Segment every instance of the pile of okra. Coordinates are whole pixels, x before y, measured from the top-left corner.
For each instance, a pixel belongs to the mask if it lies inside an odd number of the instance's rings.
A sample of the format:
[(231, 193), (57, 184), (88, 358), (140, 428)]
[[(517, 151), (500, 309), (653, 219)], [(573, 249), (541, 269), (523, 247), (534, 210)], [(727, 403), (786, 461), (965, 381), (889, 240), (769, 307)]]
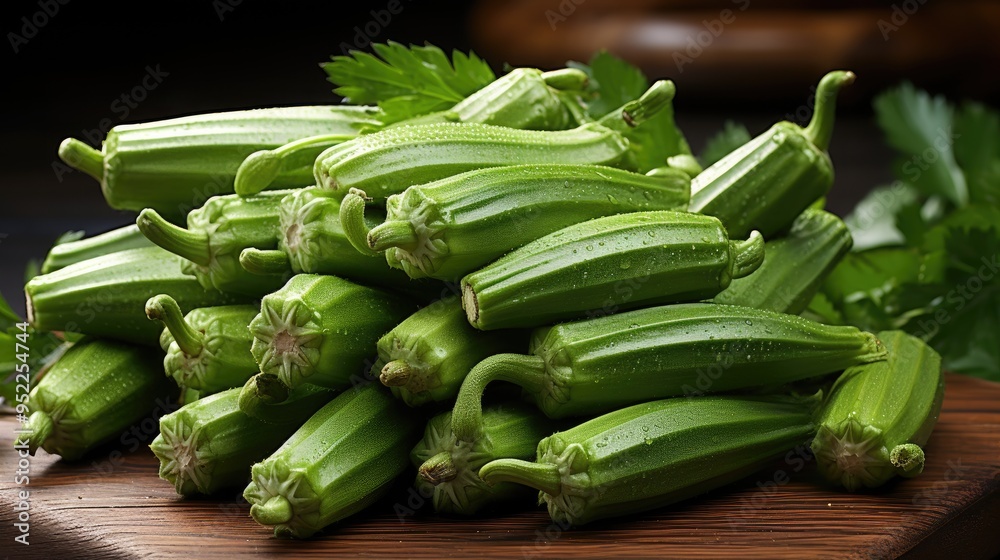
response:
[(813, 116), (806, 126), (781, 121), (704, 169), (686, 148), (649, 170), (639, 165), (632, 133), (672, 106), (676, 86), (665, 79), (603, 117), (589, 117), (582, 95), (588, 75), (578, 69), (515, 68), (448, 109), (386, 125), (375, 106), (310, 106), (223, 112), (115, 127), (99, 150), (69, 138), (58, 148), (61, 159), (97, 179), (110, 207), (140, 212), (134, 225), (53, 247), (40, 274), (25, 285), (29, 322), (37, 330), (82, 334), (30, 391), (29, 446), (75, 461), (144, 418), (167, 395), (179, 406), (161, 418), (151, 449), (159, 461), (159, 476), (184, 497), (242, 489), (253, 519), (283, 537), (308, 537), (378, 501), (404, 476), (432, 501), (434, 511), (458, 516), (485, 515), (500, 505), (545, 503), (552, 520), (572, 526), (658, 508), (743, 479), (804, 443), (829, 484), (851, 491), (919, 474), (944, 393), (939, 356), (920, 340), (897, 330), (874, 333), (817, 322), (802, 314), (824, 279), (853, 244), (844, 222), (821, 207), (835, 177), (827, 149), (833, 133), (837, 92), (855, 78), (847, 71), (832, 71), (819, 82)]

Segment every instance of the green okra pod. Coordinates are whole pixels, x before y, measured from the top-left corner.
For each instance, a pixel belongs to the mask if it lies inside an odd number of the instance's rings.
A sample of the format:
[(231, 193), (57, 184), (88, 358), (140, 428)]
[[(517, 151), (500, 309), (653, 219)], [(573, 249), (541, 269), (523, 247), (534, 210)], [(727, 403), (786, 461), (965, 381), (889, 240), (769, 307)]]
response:
[(162, 294), (149, 299), (145, 306), (146, 315), (152, 320), (161, 321), (165, 327), (160, 338), (160, 344), (166, 355), (163, 360), (164, 370), (182, 389), (191, 388), (198, 390), (201, 397), (235, 387), (242, 387), (251, 376), (258, 372), (258, 367), (251, 352), (252, 337), (247, 327), (259, 311), (259, 306), (250, 304), (219, 306), (193, 309), (185, 317), (176, 301), (168, 295)]
[[(534, 68), (516, 68), (468, 97), (448, 110), (418, 117), (397, 123), (391, 126), (407, 126), (448, 122), (468, 122), (531, 130), (563, 130), (577, 124), (572, 108), (573, 101), (567, 97), (572, 91), (582, 89), (587, 80), (586, 74), (580, 70), (569, 68), (546, 73)], [(235, 191), (243, 197), (255, 194), (267, 188), (272, 182), (290, 169), (300, 169), (304, 166), (310, 166), (324, 150), (353, 138), (354, 134), (345, 135), (342, 130), (327, 134), (300, 139), (275, 149), (253, 152), (241, 165), (235, 177)], [(306, 186), (312, 179), (310, 175), (309, 180), (297, 186)]]
[(146, 348), (104, 339), (86, 338), (75, 344), (60, 357), (31, 390), (28, 400), (31, 413), (25, 428), (29, 433), (19, 438), (21, 442), (26, 442), (32, 455), (40, 448), (69, 460), (78, 460), (92, 449), (121, 435), (136, 423), (151, 417), (157, 412), (168, 413), (177, 391), (162, 374), (159, 355)]
[(252, 352), (261, 372), (275, 376), (276, 380), (266, 388), (258, 385), (252, 389), (261, 397), (281, 401), (285, 390), (306, 383), (333, 388), (341, 388), (352, 384), (352, 378), (365, 376), (365, 361), (372, 359), (378, 339), (413, 312), (416, 306), (403, 298), (332, 276), (300, 274), (293, 277), (280, 289), (262, 299), (260, 311), (249, 327), (253, 337)]
[(693, 178), (690, 210), (718, 217), (733, 236), (740, 237), (755, 229), (767, 237), (786, 230), (800, 213), (828, 192), (833, 182), (833, 167), (827, 151), (833, 130), (836, 97), (841, 87), (854, 82), (854, 73), (836, 70), (824, 76), (816, 91), (814, 113), (809, 125), (804, 128), (787, 121), (778, 122), (768, 130), (727, 155)]
[(851, 247), (853, 242), (850, 232), (842, 220), (833, 214), (817, 209), (808, 209), (797, 218), (786, 236), (765, 242), (765, 258), (759, 269), (750, 276), (734, 280), (726, 289), (712, 299), (716, 303), (747, 306), (792, 314), (799, 314), (806, 309), (825, 279)]
[(158, 345), (162, 328), (145, 316), (144, 307), (148, 298), (161, 293), (168, 293), (185, 309), (244, 302), (250, 299), (202, 287), (195, 278), (182, 272), (182, 259), (156, 246), (126, 250), (79, 262), (48, 274), (37, 276), (25, 285), (29, 321), (37, 330), (74, 332), (117, 339), (152, 346)]
[(252, 480), (244, 492), (244, 497), (251, 505), (250, 515), (260, 524), (273, 527), (276, 536), (306, 538), (327, 526), (360, 511), (385, 494), (391, 484), (407, 467), (409, 451), (419, 437), (421, 423), (376, 385), (368, 385), (341, 393), (311, 417), (273, 455), (251, 467)]
[(525, 497), (519, 486), (512, 484), (487, 485), (478, 477), (479, 470), (490, 461), (502, 458), (529, 459), (533, 457), (539, 441), (553, 432), (556, 424), (531, 406), (520, 403), (507, 403), (486, 408), (483, 412), (484, 435), (472, 445), (456, 439), (451, 430), (451, 412), (445, 412), (434, 417), (428, 422), (423, 438), (411, 451), (411, 460), (418, 469), (416, 484), (423, 494), (432, 493), (434, 511), (467, 515), (471, 515), (490, 505), (517, 500)]
[(245, 485), (249, 478), (251, 465), (265, 458), (276, 450), (314, 413), (334, 397), (335, 393), (326, 389), (304, 386), (302, 391), (280, 406), (281, 412), (267, 422), (244, 414), (237, 406), (241, 388), (226, 390), (200, 399), (160, 418), (160, 433), (149, 446), (160, 462), (158, 476), (174, 485), (177, 493), (183, 495), (212, 494), (222, 489)]
[(378, 360), (373, 368), (382, 383), (390, 387), (394, 395), (410, 406), (417, 406), (432, 402), (445, 402), (454, 398), (466, 374), (478, 362), (490, 355), (512, 351), (527, 344), (527, 335), (519, 331), (506, 331), (486, 333), (470, 327), (457, 297), (449, 297), (433, 303), (415, 312), (386, 334), (377, 342)]
[(379, 203), (412, 185), (422, 184), (474, 169), (519, 164), (565, 163), (570, 164), (615, 164), (621, 162), (628, 152), (629, 144), (623, 133), (667, 107), (672, 100), (675, 90), (672, 82), (660, 81), (653, 85), (643, 96), (600, 120), (562, 131), (527, 131), (476, 123), (446, 123), (393, 127), (332, 147), (318, 157), (314, 169), (316, 185), (328, 189), (334, 197), (343, 198), (352, 187), (362, 191)]
[[(105, 199), (112, 208), (137, 211), (150, 207), (171, 220), (182, 218), (190, 209), (198, 207), (211, 196), (232, 193), (237, 170), (244, 158), (258, 150), (276, 148), (295, 140), (322, 134), (353, 138), (361, 126), (378, 126), (373, 107), (331, 106), (307, 106), (212, 113), (130, 125), (119, 125), (109, 131), (100, 151), (74, 139), (67, 139), (59, 146), (59, 157), (67, 164), (99, 180)], [(269, 184), (269, 188), (285, 188), (309, 184), (312, 167), (311, 159), (296, 166), (285, 166)]]
[(153, 246), (139, 230), (137, 226), (133, 224), (90, 237), (58, 244), (51, 248), (41, 266), (41, 273), (47, 274), (85, 260), (125, 250)]
[(409, 187), (403, 193), (390, 196), (387, 202), (387, 219), (370, 230), (364, 222), (363, 193), (355, 191), (347, 195), (344, 206), (353, 208), (353, 212), (343, 211), (341, 215), (345, 230), (355, 246), (385, 252), (390, 267), (403, 269), (411, 278), (430, 277), (447, 280), (455, 280), (538, 238), (574, 224), (598, 217), (637, 211), (684, 209), (689, 199), (690, 179), (682, 172), (665, 168), (647, 176), (604, 166), (586, 165), (548, 164), (544, 165), (516, 165), (475, 170), (422, 185)]
[(747, 240), (730, 240), (721, 222), (714, 217), (682, 212), (656, 211), (613, 215), (569, 226), (533, 241), (485, 267), (464, 277), (461, 282), (463, 303), (470, 323), (480, 329), (531, 327), (587, 316), (597, 316), (650, 305), (707, 299), (725, 289), (732, 279), (751, 274), (764, 259), (764, 240), (754, 231)]
[(662, 507), (706, 492), (744, 478), (808, 439), (816, 431), (812, 420), (815, 404), (809, 400), (796, 401), (785, 397), (746, 398), (711, 396), (694, 399), (678, 398), (643, 403), (609, 413), (543, 439), (538, 445), (536, 462), (514, 459), (499, 459), (486, 464), (480, 471), (481, 478), (488, 483), (514, 482), (539, 490), (539, 502), (546, 504), (551, 518), (561, 525), (582, 525), (596, 520), (627, 515)]
[(865, 487), (874, 488), (882, 485), (895, 476), (912, 477), (922, 473), (925, 459), (922, 447), (928, 440), (939, 416), (944, 396), (944, 383), (940, 356), (923, 341), (902, 331), (885, 331), (878, 333), (889, 354), (886, 361), (848, 368), (835, 383), (820, 413), (819, 428), (812, 446), (820, 472), (829, 480), (852, 491)]
[(745, 388), (772, 386), (839, 371), (847, 367), (886, 359), (886, 351), (877, 337), (853, 327), (824, 325), (796, 316), (737, 306), (695, 303), (650, 308), (536, 329), (527, 354), (498, 354), (485, 359), (470, 372), (461, 386), (453, 411), (453, 429), (458, 438), (473, 442), (482, 434), (481, 397), (487, 384), (501, 379), (524, 387), (525, 393), (548, 417), (557, 418), (597, 414), (640, 402), (674, 396), (730, 391)]

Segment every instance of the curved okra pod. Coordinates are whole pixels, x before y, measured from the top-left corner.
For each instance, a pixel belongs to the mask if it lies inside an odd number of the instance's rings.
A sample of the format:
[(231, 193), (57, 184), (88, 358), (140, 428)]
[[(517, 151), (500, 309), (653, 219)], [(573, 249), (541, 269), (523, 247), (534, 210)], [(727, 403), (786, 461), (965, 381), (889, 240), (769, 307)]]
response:
[(241, 265), (250, 272), (270, 274), (307, 273), (333, 275), (350, 279), (366, 284), (395, 289), (418, 289), (426, 287), (421, 283), (413, 282), (403, 272), (391, 269), (384, 259), (361, 254), (353, 248), (341, 224), (340, 216), (341, 206), (339, 202), (325, 194), (322, 189), (310, 187), (292, 192), (282, 199), (278, 206), (279, 224), (277, 231), (277, 248), (270, 250), (251, 248), (245, 249), (240, 256)]
[(366, 375), (365, 359), (369, 359), (379, 338), (413, 312), (416, 306), (399, 297), (371, 288), (364, 287), (334, 276), (300, 274), (293, 277), (280, 289), (262, 299), (260, 313), (250, 324), (250, 331), (253, 336), (252, 353), (262, 373), (276, 375), (276, 382), (262, 387), (254, 377), (248, 383), (256, 384), (246, 396), (281, 402), (284, 391), (306, 383), (332, 388), (341, 388)]
[(480, 329), (530, 327), (587, 316), (598, 316), (638, 307), (711, 298), (727, 287), (732, 279), (750, 275), (764, 259), (764, 241), (755, 231), (746, 241), (731, 241), (719, 220), (713, 217), (683, 212), (656, 211), (623, 214), (599, 218), (567, 227), (531, 242), (483, 268), (464, 277), (461, 282), (463, 303), (470, 323)]
[(161, 294), (149, 299), (145, 306), (146, 315), (152, 320), (161, 321), (165, 327), (160, 339), (161, 348), (167, 353), (163, 361), (165, 372), (182, 388), (192, 388), (200, 391), (200, 396), (206, 396), (230, 388), (243, 386), (247, 379), (259, 371), (250, 350), (253, 339), (247, 327), (259, 311), (259, 306), (249, 304), (200, 308), (191, 310), (185, 317), (176, 301), (169, 296)]
[(598, 217), (639, 211), (684, 209), (689, 199), (690, 180), (683, 172), (665, 169), (646, 175), (603, 166), (587, 165), (546, 164), (542, 165), (517, 165), (475, 170), (423, 185), (413, 186), (387, 200), (387, 220), (373, 228), (367, 227), (364, 214), (364, 193), (354, 190), (344, 198), (341, 215), (344, 229), (353, 245), (367, 251), (383, 251), (390, 266), (403, 269), (411, 278), (430, 277), (447, 280), (455, 280), (538, 238), (568, 226)]
[(820, 413), (819, 430), (811, 445), (820, 471), (828, 480), (853, 491), (865, 487), (874, 488), (882, 485), (895, 476), (914, 477), (922, 472), (925, 458), (921, 447), (928, 441), (941, 409), (944, 393), (944, 384), (940, 356), (920, 339), (901, 331), (885, 331), (878, 333), (888, 352), (887, 361), (848, 368), (836, 382)]
[(66, 351), (34, 386), (29, 395), (31, 413), (25, 428), (29, 433), (20, 440), (26, 442), (32, 456), (39, 448), (68, 460), (76, 460), (95, 447), (118, 437), (136, 423), (157, 413), (167, 413), (178, 390), (162, 375), (159, 356), (145, 348), (104, 339), (84, 338)]
[(479, 470), (490, 461), (502, 458), (529, 459), (533, 457), (539, 441), (552, 433), (556, 425), (531, 406), (519, 402), (487, 407), (483, 413), (484, 430), (482, 438), (471, 444), (457, 440), (451, 430), (451, 413), (447, 412), (437, 415), (428, 422), (423, 438), (411, 451), (411, 460), (418, 469), (416, 484), (423, 496), (432, 491), (434, 511), (470, 515), (489, 505), (524, 498), (517, 485), (509, 484), (487, 485), (478, 477)]
[(394, 395), (410, 406), (417, 406), (430, 402), (444, 402), (454, 398), (465, 376), (474, 365), (489, 355), (512, 351), (527, 345), (527, 335), (519, 331), (485, 333), (472, 328), (468, 323), (457, 297), (449, 297), (433, 303), (419, 310), (400, 323), (378, 341), (377, 348), (379, 359), (373, 368), (383, 384), (390, 387)]
[(187, 219), (187, 229), (176, 226), (163, 219), (155, 210), (147, 209), (140, 213), (136, 223), (145, 236), (155, 244), (186, 259), (183, 270), (196, 277), (205, 288), (258, 297), (277, 289), (286, 278), (280, 274), (256, 275), (244, 270), (238, 261), (242, 250), (248, 247), (271, 249), (276, 246), (279, 223), (278, 202), (291, 191), (266, 191), (251, 198), (242, 198), (236, 195), (217, 196), (210, 199), (201, 207), (189, 213)]
[(275, 536), (306, 538), (327, 526), (360, 511), (384, 495), (392, 483), (407, 467), (409, 450), (419, 437), (420, 423), (406, 410), (374, 384), (341, 393), (311, 417), (272, 455), (251, 468), (252, 481), (244, 491), (244, 497), (251, 505), (250, 515), (260, 524), (274, 527)]
[(52, 247), (49, 251), (41, 266), (41, 273), (47, 274), (85, 260), (130, 249), (154, 246), (143, 235), (135, 225), (132, 224), (94, 236), (74, 241), (60, 243)]
[(182, 259), (158, 247), (147, 247), (121, 251), (75, 263), (59, 270), (33, 278), (25, 286), (28, 320), (39, 331), (64, 331), (105, 337), (152, 346), (157, 346), (163, 328), (149, 320), (144, 313), (145, 302), (151, 297), (161, 293), (170, 293), (183, 308), (194, 308), (242, 302), (251, 299), (203, 288), (195, 278), (182, 272)]
[(247, 483), (251, 466), (271, 454), (312, 415), (336, 395), (330, 390), (304, 386), (303, 391), (281, 406), (281, 414), (267, 422), (244, 414), (237, 405), (241, 388), (234, 388), (202, 398), (160, 418), (160, 432), (149, 446), (160, 462), (158, 476), (174, 485), (177, 493), (183, 495), (212, 494), (222, 489), (242, 486)]
[(536, 462), (514, 459), (499, 459), (486, 464), (480, 471), (481, 478), (489, 484), (512, 482), (539, 489), (539, 501), (546, 504), (551, 518), (561, 526), (585, 524), (597, 520), (651, 510), (686, 499), (739, 480), (800, 445), (815, 431), (812, 419), (815, 403), (809, 400), (795, 401), (786, 397), (747, 398), (712, 396), (694, 399), (678, 398), (639, 404), (610, 413), (544, 439), (538, 445)]
[[(544, 72), (531, 68), (517, 68), (469, 96), (449, 110), (402, 121), (391, 126), (407, 126), (447, 122), (469, 122), (531, 130), (561, 130), (576, 125), (575, 120), (561, 94), (566, 91), (581, 90), (588, 80), (586, 74), (580, 70), (568, 68), (551, 72)], [(235, 179), (235, 191), (243, 197), (255, 194), (267, 188), (277, 177), (313, 164), (319, 154), (326, 149), (351, 139), (357, 135), (340, 132), (300, 139), (275, 149), (258, 151), (247, 157), (240, 166)]]
[(652, 399), (777, 385), (843, 370), (847, 367), (886, 359), (886, 350), (875, 336), (852, 327), (824, 325), (795, 316), (750, 308), (704, 303), (691, 303), (650, 308), (536, 329), (527, 355), (501, 354), (484, 359), (468, 374), (460, 390), (453, 411), (453, 430), (459, 439), (474, 442), (482, 433), (482, 393), (489, 382), (501, 380), (518, 384), (545, 414), (553, 418), (596, 414)]
[(852, 238), (849, 230), (842, 220), (833, 214), (817, 209), (808, 209), (797, 218), (786, 236), (765, 242), (765, 258), (758, 270), (751, 276), (734, 280), (726, 289), (713, 298), (714, 303), (746, 306), (792, 314), (799, 314), (806, 309), (825, 279), (852, 246)]
[(800, 213), (827, 193), (833, 182), (833, 167), (827, 151), (833, 129), (836, 97), (840, 88), (853, 82), (855, 75), (845, 70), (825, 74), (817, 89), (814, 113), (808, 126), (804, 128), (787, 121), (779, 122), (763, 133), (721, 159), (693, 178), (690, 211), (716, 216), (723, 222), (731, 235), (741, 237), (753, 230), (759, 231), (766, 237), (786, 230)]
[(422, 184), (474, 169), (509, 165), (554, 163), (611, 165), (620, 162), (629, 150), (629, 143), (622, 133), (651, 117), (669, 105), (676, 91), (671, 81), (656, 82), (640, 99), (629, 103), (598, 121), (563, 131), (528, 131), (477, 123), (445, 123), (392, 127), (330, 148), (317, 158), (314, 170), (316, 185), (328, 189), (333, 197), (342, 198), (353, 188), (363, 191), (378, 203), (414, 184)]

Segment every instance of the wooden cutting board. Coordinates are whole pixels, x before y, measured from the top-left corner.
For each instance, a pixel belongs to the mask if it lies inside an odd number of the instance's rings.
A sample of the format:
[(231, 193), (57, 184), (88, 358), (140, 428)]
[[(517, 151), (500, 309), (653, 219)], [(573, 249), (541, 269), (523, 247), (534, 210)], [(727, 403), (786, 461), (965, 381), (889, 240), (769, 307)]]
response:
[(401, 484), (380, 506), (309, 541), (280, 541), (249, 518), (248, 508), (235, 491), (221, 498), (194, 500), (178, 498), (169, 484), (157, 478), (157, 461), (144, 446), (118, 448), (123, 458), (109, 462), (109, 448), (81, 464), (64, 464), (41, 452), (30, 461), (30, 546), (13, 543), (14, 501), (19, 488), (13, 484), (16, 458), (11, 446), (16, 423), (11, 416), (0, 417), (0, 476), (2, 554), (11, 558), (147, 558), (179, 556), (189, 558), (230, 558), (284, 554), (320, 558), (338, 555), (377, 557), (581, 558), (636, 557), (847, 558), (990, 558), (1000, 552), (1000, 384), (949, 374), (943, 413), (926, 451), (928, 460), (924, 474), (914, 479), (898, 481), (877, 492), (847, 494), (827, 488), (818, 479), (811, 462), (792, 456), (741, 482), (699, 498), (651, 513), (566, 531), (552, 525), (543, 510), (511, 512), (469, 521), (437, 517)]

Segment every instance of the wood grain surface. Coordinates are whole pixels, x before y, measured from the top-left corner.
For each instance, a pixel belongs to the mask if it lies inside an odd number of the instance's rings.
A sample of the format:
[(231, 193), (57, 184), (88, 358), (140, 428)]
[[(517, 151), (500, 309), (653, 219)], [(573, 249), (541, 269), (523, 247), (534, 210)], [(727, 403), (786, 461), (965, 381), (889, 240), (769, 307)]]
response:
[[(171, 485), (157, 478), (157, 462), (144, 445), (102, 449), (80, 464), (65, 464), (42, 452), (31, 460), (28, 487), (13, 484), (17, 458), (12, 449), (14, 418), (0, 416), (0, 496), (1, 556), (12, 558), (235, 558), (253, 556), (326, 557), (348, 555), (369, 557), (588, 558), (624, 557), (859, 558), (991, 558), (1000, 551), (1000, 384), (949, 374), (943, 413), (927, 449), (926, 472), (914, 479), (895, 482), (877, 492), (849, 494), (833, 490), (819, 482), (813, 464), (793, 454), (745, 480), (702, 497), (646, 514), (567, 531), (552, 525), (544, 511), (530, 508), (465, 521), (433, 515), (429, 505), (402, 483), (372, 511), (331, 528), (309, 541), (281, 541), (253, 522), (237, 491), (213, 499), (189, 500), (176, 496)], [(13, 543), (14, 503), (18, 490), (30, 490), (30, 546)]]

